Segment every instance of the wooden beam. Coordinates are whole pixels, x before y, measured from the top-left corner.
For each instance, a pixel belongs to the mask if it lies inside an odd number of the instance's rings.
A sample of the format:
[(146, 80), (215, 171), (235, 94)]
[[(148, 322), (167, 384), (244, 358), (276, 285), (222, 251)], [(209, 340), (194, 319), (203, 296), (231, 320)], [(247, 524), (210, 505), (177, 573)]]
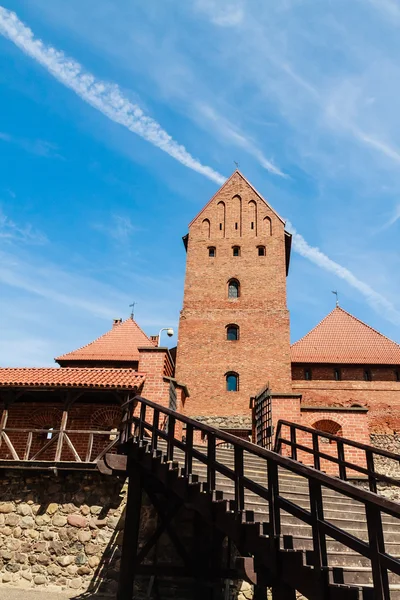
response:
[(137, 572), (135, 565), (137, 555), (140, 526), (140, 521), (142, 498), (142, 475), (139, 466), (135, 464), (133, 460), (130, 460), (128, 466), (128, 474), (129, 479), (128, 486), (128, 494), (126, 508), (126, 514), (122, 549), (119, 581), (117, 595), (117, 600), (132, 600), (133, 596), (134, 583)]
[[(61, 423), (57, 442), (57, 446), (56, 450), (55, 459), (57, 462), (61, 460), (62, 451), (64, 439), (64, 432), (66, 428), (68, 417), (68, 411), (64, 406), (64, 409), (62, 415)], [(67, 405), (67, 401), (66, 400), (65, 406)]]

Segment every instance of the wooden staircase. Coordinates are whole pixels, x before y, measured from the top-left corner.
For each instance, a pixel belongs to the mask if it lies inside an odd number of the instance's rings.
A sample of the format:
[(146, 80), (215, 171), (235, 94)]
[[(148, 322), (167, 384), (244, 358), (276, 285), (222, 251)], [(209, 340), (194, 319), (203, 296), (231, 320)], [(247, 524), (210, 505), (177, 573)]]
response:
[[(386, 600), (400, 598), (400, 506), (383, 497), (290, 459), (193, 420), (137, 396), (128, 406), (121, 433), (121, 449), (125, 456), (106, 455), (106, 467), (112, 471), (127, 470), (130, 484), (121, 568), (118, 600), (131, 600), (134, 575), (132, 561), (136, 551), (138, 518), (134, 513), (140, 472), (149, 475), (232, 541), (241, 553), (236, 563), (241, 576), (256, 585), (256, 598), (266, 598), (266, 589), (270, 588), (274, 600), (295, 600), (297, 591), (310, 600), (363, 599)], [(203, 437), (205, 445), (196, 445), (192, 442), (199, 437)], [(167, 417), (166, 427), (160, 427), (161, 417)], [(231, 446), (224, 449), (218, 443)]]

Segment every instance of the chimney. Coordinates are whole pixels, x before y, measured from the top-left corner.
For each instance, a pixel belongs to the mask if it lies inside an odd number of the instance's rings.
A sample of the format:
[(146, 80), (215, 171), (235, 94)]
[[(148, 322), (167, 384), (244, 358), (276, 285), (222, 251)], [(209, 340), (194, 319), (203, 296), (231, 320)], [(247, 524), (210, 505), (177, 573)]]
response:
[(113, 322), (113, 327), (114, 327), (122, 323), (122, 318), (116, 318), (118, 319), (114, 319)]

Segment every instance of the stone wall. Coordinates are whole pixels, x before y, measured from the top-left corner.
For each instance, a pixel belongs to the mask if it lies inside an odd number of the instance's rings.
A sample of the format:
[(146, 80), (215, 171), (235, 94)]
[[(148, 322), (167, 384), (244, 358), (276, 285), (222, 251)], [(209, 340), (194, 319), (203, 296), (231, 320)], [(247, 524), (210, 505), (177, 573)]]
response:
[(46, 473), (15, 469), (0, 473), (0, 582), (5, 585), (53, 590), (67, 589), (79, 592), (86, 590), (96, 580), (101, 578), (103, 592), (115, 593), (117, 582), (126, 490), (125, 482), (115, 477), (105, 477), (98, 473), (66, 472)]

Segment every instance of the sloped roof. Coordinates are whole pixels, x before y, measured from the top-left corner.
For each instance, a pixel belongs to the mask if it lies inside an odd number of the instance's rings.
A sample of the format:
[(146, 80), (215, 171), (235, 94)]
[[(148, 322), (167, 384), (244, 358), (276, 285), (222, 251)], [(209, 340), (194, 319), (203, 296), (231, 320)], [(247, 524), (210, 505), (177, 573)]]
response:
[(47, 387), (70, 387), (106, 389), (109, 388), (128, 389), (139, 388), (145, 380), (145, 374), (136, 372), (132, 369), (94, 368), (0, 368), (0, 387), (36, 387), (40, 388)]
[(317, 326), (291, 347), (291, 361), (297, 363), (326, 363), (349, 364), (391, 364), (400, 365), (400, 345), (396, 343), (364, 323), (340, 307), (336, 307), (333, 311), (326, 316)]
[(250, 187), (253, 191), (268, 207), (277, 217), (284, 224), (286, 224), (284, 220), (263, 197), (245, 177), (239, 170), (235, 170), (232, 174), (217, 191), (209, 201), (194, 218), (189, 225), (189, 229), (194, 222), (212, 202), (219, 192), (237, 175)]
[(111, 330), (90, 343), (76, 350), (58, 357), (54, 360), (59, 361), (90, 361), (94, 360), (105, 361), (135, 361), (139, 360), (139, 354), (138, 347), (154, 347), (155, 343), (151, 341), (132, 318), (128, 318), (127, 320), (114, 324)]

